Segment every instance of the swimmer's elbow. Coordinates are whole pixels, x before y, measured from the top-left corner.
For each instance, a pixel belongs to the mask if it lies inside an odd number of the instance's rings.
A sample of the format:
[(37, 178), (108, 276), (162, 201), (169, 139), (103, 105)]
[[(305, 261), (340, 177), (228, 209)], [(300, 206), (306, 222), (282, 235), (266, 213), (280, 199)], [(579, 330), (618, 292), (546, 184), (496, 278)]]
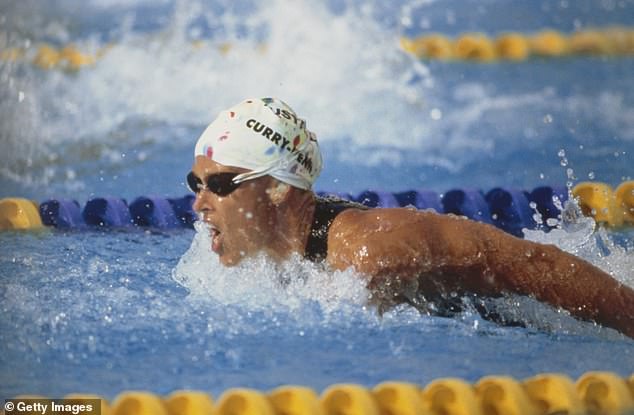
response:
[(359, 255), (358, 250), (350, 249), (345, 249), (331, 250), (328, 255), (327, 261), (330, 268), (337, 270), (343, 270), (351, 268), (361, 274), (372, 276), (377, 272), (377, 269), (369, 258)]

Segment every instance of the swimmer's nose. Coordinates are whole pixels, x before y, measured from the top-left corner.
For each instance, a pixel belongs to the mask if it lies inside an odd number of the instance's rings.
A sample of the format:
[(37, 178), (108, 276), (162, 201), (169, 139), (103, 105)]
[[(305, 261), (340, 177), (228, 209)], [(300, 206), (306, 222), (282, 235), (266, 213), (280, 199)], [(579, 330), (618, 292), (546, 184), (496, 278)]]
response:
[(192, 206), (193, 210), (197, 212), (203, 212), (207, 211), (212, 210), (212, 205), (210, 202), (208, 192), (204, 191), (199, 191), (196, 195), (194, 202)]

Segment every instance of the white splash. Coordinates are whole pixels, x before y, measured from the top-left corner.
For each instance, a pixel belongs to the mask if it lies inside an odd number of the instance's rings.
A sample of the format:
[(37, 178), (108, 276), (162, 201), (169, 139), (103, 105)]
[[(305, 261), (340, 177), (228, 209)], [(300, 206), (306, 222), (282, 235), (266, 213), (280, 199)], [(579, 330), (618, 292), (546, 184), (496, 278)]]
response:
[[(408, 153), (422, 165), (435, 165), (457, 173), (472, 161), (495, 152), (499, 154), (525, 148), (507, 144), (510, 138), (527, 137), (522, 145), (533, 150), (554, 135), (561, 124), (575, 125), (575, 120), (594, 120), (610, 135), (625, 143), (634, 140), (634, 120), (624, 92), (607, 89), (598, 93), (572, 93), (566, 96), (553, 88), (537, 88), (508, 92), (469, 78), (460, 81), (460, 72), (431, 73), (428, 67), (399, 49), (399, 27), (385, 27), (369, 9), (384, 11), (380, 3), (355, 7), (351, 1), (340, 14), (329, 9), (327, 2), (270, 0), (247, 13), (234, 11), (229, 1), (219, 3), (225, 8), (220, 14), (204, 2), (179, 0), (159, 30), (140, 32), (133, 29), (134, 6), (148, 6), (149, 1), (91, 0), (86, 9), (97, 16), (112, 6), (129, 7), (131, 16), (120, 20), (117, 39), (93, 67), (71, 74), (18, 65), (4, 65), (0, 96), (14, 97), (3, 102), (0, 135), (10, 150), (0, 154), (0, 161), (13, 173), (25, 174), (30, 159), (47, 165), (46, 157), (57, 152), (59, 143), (109, 143), (122, 123), (131, 120), (166, 123), (170, 126), (188, 125), (205, 126), (221, 110), (250, 96), (279, 96), (292, 105), (323, 141), (338, 141), (344, 150), (340, 157), (371, 165), (387, 162), (397, 166)], [(39, 34), (37, 26), (24, 28), (33, 33), (29, 48), (35, 49), (38, 36), (64, 42), (72, 41), (72, 25), (55, 21), (64, 14), (34, 2), (30, 7), (50, 24)], [(96, 53), (106, 45), (95, 38), (75, 42), (81, 51)], [(413, 10), (435, 2), (413, 1), (406, 3), (400, 13), (405, 17)], [(506, 72), (493, 65), (485, 68), (493, 78)], [(193, 138), (185, 135), (168, 138), (189, 144)], [(219, 29), (212, 35), (204, 34), (200, 25)], [(36, 25), (37, 19), (22, 19), (26, 25)], [(61, 1), (59, 6), (71, 8), (71, 2)], [(588, 139), (579, 135), (573, 139), (582, 143)], [(7, 38), (20, 37), (19, 33), (8, 33)], [(359, 150), (368, 150), (359, 158)]]
[(226, 305), (238, 305), (250, 310), (270, 309), (286, 312), (292, 315), (294, 311), (305, 308), (306, 304), (315, 303), (326, 316), (330, 313), (344, 311), (349, 306), (354, 310), (363, 309), (367, 301), (368, 295), (363, 278), (351, 271), (342, 271), (328, 272), (320, 267), (302, 259), (298, 256), (279, 264), (274, 263), (263, 255), (255, 258), (245, 260), (236, 267), (226, 267), (221, 265), (216, 254), (212, 252), (208, 229), (204, 223), (196, 222), (195, 226), (197, 231), (189, 249), (182, 257), (172, 274), (173, 279), (190, 291), (190, 299)]
[(625, 247), (616, 243), (613, 236), (609, 233), (605, 227), (597, 225), (593, 218), (584, 216), (576, 199), (570, 198), (562, 207), (560, 201), (554, 200), (562, 212), (559, 218), (551, 220), (549, 224), (556, 227), (547, 233), (540, 230), (523, 229), (525, 239), (544, 244), (552, 244), (567, 252), (582, 258), (605, 271), (624, 284), (634, 287), (634, 256), (632, 252), (632, 247)]

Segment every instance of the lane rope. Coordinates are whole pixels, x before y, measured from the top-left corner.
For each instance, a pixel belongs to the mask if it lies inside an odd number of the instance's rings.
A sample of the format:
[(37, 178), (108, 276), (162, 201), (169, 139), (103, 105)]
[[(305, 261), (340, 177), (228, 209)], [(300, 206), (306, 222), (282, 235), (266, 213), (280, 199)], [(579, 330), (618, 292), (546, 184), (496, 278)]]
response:
[(522, 62), (532, 58), (559, 58), (577, 56), (621, 57), (634, 56), (634, 30), (626, 27), (609, 27), (583, 30), (569, 34), (565, 34), (556, 30), (548, 29), (532, 34), (525, 34), (514, 32), (503, 33), (493, 37), (483, 33), (466, 33), (453, 38), (440, 34), (425, 34), (414, 38), (402, 37), (400, 43), (402, 49), (420, 59), (433, 60), (485, 62), (506, 61)]
[[(623, 57), (634, 56), (634, 29), (620, 26), (585, 29), (569, 34), (551, 29), (545, 29), (537, 33), (525, 34), (517, 32), (508, 32), (493, 36), (482, 33), (465, 33), (455, 37), (451, 37), (437, 33), (424, 34), (413, 38), (400, 37), (400, 48), (420, 59), (432, 60), (485, 62), (508, 61), (520, 62), (533, 58), (559, 58), (577, 56)], [(83, 51), (77, 44), (55, 45), (47, 43), (39, 43), (24, 47), (0, 46), (0, 62), (11, 63), (29, 63), (43, 70), (59, 70), (71, 72), (95, 66), (117, 44), (109, 44), (91, 52)], [(192, 50), (201, 52), (209, 45), (223, 55), (231, 53), (232, 43), (213, 43), (209, 41), (198, 40), (191, 42)], [(260, 45), (257, 49), (258, 53), (266, 53), (266, 45)], [(86, 45), (85, 49), (95, 49)]]
[[(192, 227), (197, 216), (192, 207), (194, 196), (191, 194), (176, 198), (167, 198), (160, 196), (141, 196), (128, 203), (125, 199), (116, 197), (96, 197), (89, 200), (83, 207), (75, 200), (59, 198), (50, 199), (40, 203), (22, 198), (6, 198), (0, 200), (0, 230), (40, 229), (44, 226), (62, 229), (127, 228), (135, 227), (165, 229)], [(454, 214), (493, 225), (509, 233), (521, 237), (523, 228), (534, 229), (539, 228), (547, 230), (549, 219), (559, 219), (561, 207), (568, 198), (568, 191), (566, 187), (539, 186), (530, 191), (498, 187), (485, 192), (472, 189), (453, 189), (441, 194), (427, 190), (412, 190), (394, 193), (383, 191), (366, 190), (357, 195), (342, 193), (317, 192), (322, 195), (332, 194), (345, 199), (356, 201), (370, 207), (388, 208), (393, 207), (414, 207), (418, 209), (432, 209), (439, 213)], [(634, 180), (622, 182), (615, 190), (609, 184), (597, 182), (581, 182), (572, 189), (572, 195), (576, 198), (583, 213), (594, 218), (597, 222), (611, 227), (634, 226)]]
[[(370, 388), (355, 384), (334, 384), (327, 387), (321, 394), (310, 388), (294, 385), (285, 385), (268, 392), (245, 388), (232, 388), (225, 391), (215, 400), (211, 395), (198, 391), (184, 390), (176, 391), (167, 396), (160, 396), (146, 391), (126, 391), (121, 393), (111, 402), (96, 395), (71, 394), (65, 397), (75, 403), (81, 403), (82, 399), (100, 399), (102, 415), (199, 415), (203, 414), (230, 415), (377, 415), (385, 414), (400, 415), (479, 415), (492, 414), (525, 415), (565, 414), (572, 415), (595, 414), (631, 414), (634, 410), (634, 375), (624, 378), (610, 372), (593, 371), (585, 373), (575, 381), (566, 375), (557, 373), (544, 373), (522, 380), (507, 376), (486, 376), (472, 384), (458, 378), (439, 378), (423, 386), (411, 383), (395, 381), (385, 382)], [(44, 399), (43, 397), (23, 395), (22, 399)]]

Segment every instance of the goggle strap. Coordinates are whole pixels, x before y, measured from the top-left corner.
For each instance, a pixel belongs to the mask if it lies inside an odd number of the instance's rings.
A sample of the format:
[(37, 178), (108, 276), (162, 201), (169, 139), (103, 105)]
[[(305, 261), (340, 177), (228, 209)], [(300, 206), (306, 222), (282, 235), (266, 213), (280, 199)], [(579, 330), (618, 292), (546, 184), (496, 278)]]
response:
[(279, 161), (275, 161), (275, 162), (268, 166), (240, 174), (233, 178), (233, 183), (238, 184), (248, 180), (251, 180), (268, 175), (281, 167)]

